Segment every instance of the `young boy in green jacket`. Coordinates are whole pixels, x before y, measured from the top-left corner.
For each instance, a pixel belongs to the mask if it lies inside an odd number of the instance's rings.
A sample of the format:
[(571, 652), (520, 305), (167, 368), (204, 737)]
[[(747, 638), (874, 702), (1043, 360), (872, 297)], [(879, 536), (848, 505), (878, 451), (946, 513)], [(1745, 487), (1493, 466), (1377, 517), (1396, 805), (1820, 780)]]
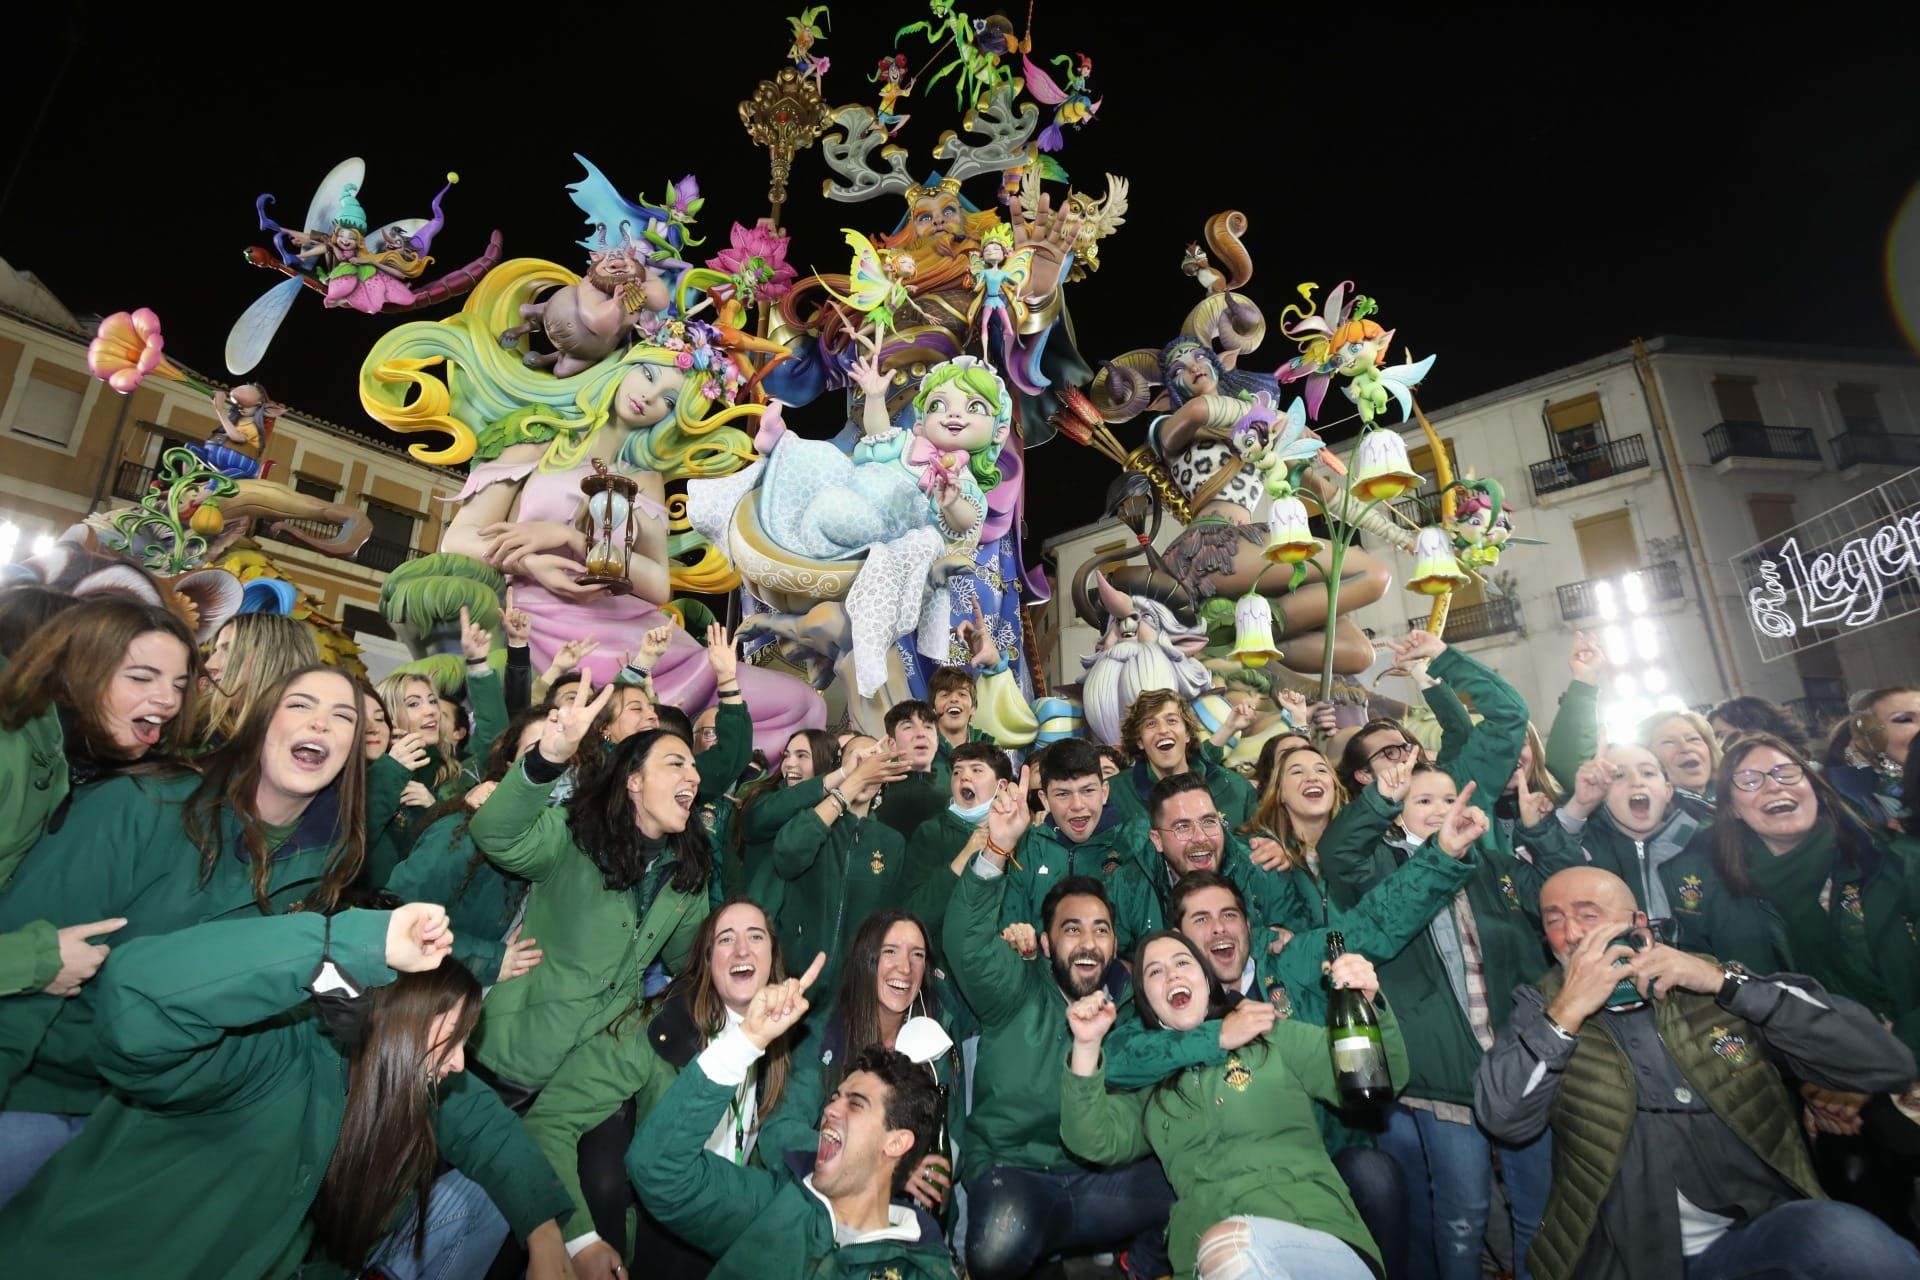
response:
[(1237, 830), (1253, 818), (1259, 799), (1251, 784), (1237, 772), (1210, 759), (1205, 752), (1201, 727), (1189, 705), (1171, 690), (1161, 689), (1141, 693), (1131, 706), (1122, 727), (1123, 745), (1138, 757), (1131, 770), (1116, 779), (1113, 799), (1127, 817), (1145, 817), (1152, 786), (1162, 778), (1188, 772), (1200, 774), (1230, 827)]
[(946, 810), (922, 824), (908, 842), (906, 856), (907, 908), (932, 929), (935, 936), (929, 939), (929, 962), (937, 968), (946, 966), (938, 929), (967, 860), (977, 853), (984, 839), (984, 819), (999, 785), (1013, 782), (1012, 768), (1005, 753), (990, 743), (969, 741), (954, 749), (950, 759), (950, 803)]
[(886, 741), (890, 754), (896, 755), (907, 765), (907, 776), (887, 786), (875, 809), (878, 819), (898, 833), (903, 843), (926, 821), (937, 815), (948, 803), (948, 765), (938, 756), (937, 745), (939, 738), (933, 708), (923, 701), (911, 700), (894, 705), (885, 716)]
[(820, 977), (825, 956), (817, 956), (805, 976), (770, 985), (755, 995), (741, 1021), (701, 1052), (642, 1125), (628, 1154), (627, 1170), (646, 1207), (667, 1227), (717, 1258), (714, 1280), (866, 1280), (874, 1276), (953, 1279), (953, 1264), (937, 1223), (923, 1211), (891, 1202), (935, 1137), (939, 1116), (938, 1093), (924, 1073), (900, 1054), (872, 1047), (855, 1057), (821, 1117), (816, 1151), (788, 1153), (790, 1178), (713, 1157), (704, 1147), (754, 1064), (777, 1038), (800, 1021), (810, 1006), (804, 993)]
[[(1069, 1001), (1103, 990), (1123, 1006), (1129, 1001), (1126, 969), (1116, 960), (1114, 916), (1101, 880), (1078, 874), (1056, 876), (1042, 904), (1039, 956), (1024, 958), (1002, 938), (1003, 899), (1014, 891), (1007, 850), (1020, 845), (1030, 820), (1023, 787), (1002, 787), (993, 801), (987, 846), (960, 878), (944, 921), (945, 946), (953, 976), (982, 1024), (971, 1110), (960, 1150), (961, 1178), (968, 1195), (967, 1271), (972, 1280), (1015, 1280), (1052, 1254), (1124, 1246), (1131, 1240), (1131, 1269), (1143, 1277), (1168, 1275), (1163, 1226), (1173, 1196), (1157, 1164), (1150, 1159), (1108, 1169), (1093, 1169), (1071, 1157), (1061, 1143), (1058, 1074), (1071, 1042), (1065, 1014)], [(1089, 745), (1062, 741), (1049, 750), (1049, 759), (1071, 745)]]

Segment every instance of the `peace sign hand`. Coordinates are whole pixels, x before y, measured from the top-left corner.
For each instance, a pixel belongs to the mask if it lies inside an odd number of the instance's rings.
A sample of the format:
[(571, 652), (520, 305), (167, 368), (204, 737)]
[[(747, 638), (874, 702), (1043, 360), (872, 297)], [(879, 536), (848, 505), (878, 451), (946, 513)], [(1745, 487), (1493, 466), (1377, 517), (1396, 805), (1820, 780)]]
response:
[(961, 640), (969, 652), (971, 664), (977, 668), (991, 668), (1000, 665), (1001, 656), (990, 625), (985, 617), (977, 593), (973, 601), (973, 620), (961, 624), (958, 633)]
[(1459, 793), (1435, 833), (1436, 838), (1442, 852), (1455, 859), (1463, 858), (1475, 843), (1489, 828), (1489, 821), (1485, 811), (1470, 802), (1478, 784), (1470, 781)]
[(543, 758), (552, 764), (563, 764), (572, 759), (597, 717), (607, 704), (616, 686), (610, 683), (590, 699), (592, 674), (583, 671), (579, 683), (579, 692), (571, 705), (550, 710), (538, 748)]
[(1393, 761), (1382, 758), (1373, 768), (1373, 786), (1382, 799), (1397, 807), (1403, 802), (1411, 783), (1412, 761)]

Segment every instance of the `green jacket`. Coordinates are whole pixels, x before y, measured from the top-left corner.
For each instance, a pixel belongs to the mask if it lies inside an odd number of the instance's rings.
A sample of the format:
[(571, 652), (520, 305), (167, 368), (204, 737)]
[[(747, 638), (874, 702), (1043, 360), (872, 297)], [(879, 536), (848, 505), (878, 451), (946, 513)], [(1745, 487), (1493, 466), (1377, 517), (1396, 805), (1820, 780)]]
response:
[(640, 1128), (626, 1158), (629, 1174), (649, 1212), (678, 1236), (718, 1257), (713, 1280), (871, 1280), (875, 1277), (953, 1280), (954, 1267), (937, 1223), (922, 1211), (894, 1207), (894, 1229), (881, 1238), (843, 1245), (836, 1243), (832, 1213), (810, 1184), (811, 1152), (789, 1163), (789, 1177), (711, 1157), (703, 1147), (734, 1099), (734, 1086), (714, 1083), (697, 1060), (677, 1079)]
[(901, 781), (887, 785), (875, 803), (872, 815), (899, 834), (903, 843), (924, 823), (946, 809), (951, 801), (950, 765), (941, 761), (936, 753), (935, 766), (927, 772), (909, 775)]
[[(202, 854), (182, 829), (182, 808), (200, 781), (194, 774), (173, 777), (121, 776), (88, 788), (73, 804), (60, 830), (43, 838), (0, 896), (0, 934), (37, 919), (74, 923), (124, 916), (129, 924), (110, 939), (113, 950), (101, 974), (111, 973), (126, 943), (212, 920), (258, 916), (250, 864), (244, 857), (238, 817), (222, 810), (217, 856), (204, 886), (201, 880)], [(0, 1109), (83, 1115), (93, 1110), (108, 1091), (94, 1060), (95, 1010), (99, 976), (68, 999), (36, 993), (0, 1000)], [(324, 875), (337, 813), (332, 789), (311, 803), (301, 824), (272, 858), (267, 897), (275, 912), (292, 910)]]
[[(1426, 929), (1396, 954), (1374, 955), (1383, 988), (1399, 1012), (1413, 1065), (1407, 1092), (1413, 1097), (1464, 1104), (1473, 1101), (1473, 1075), (1482, 1056), (1429, 921)], [(1522, 902), (1521, 861), (1486, 854), (1483, 848), (1471, 853), (1464, 888), (1481, 943), (1488, 1008), (1495, 1032), (1506, 1023), (1514, 984), (1535, 981), (1546, 967), (1542, 940)], [(1400, 868), (1418, 859), (1435, 841), (1410, 849), (1404, 840), (1376, 840), (1368, 851), (1349, 841), (1323, 841), (1320, 847), (1329, 896), (1335, 906), (1353, 909), (1367, 891), (1392, 879)]]
[[(1546, 856), (1539, 839), (1523, 837), (1541, 872), (1547, 874), (1584, 862), (1615, 873), (1632, 889), (1638, 904), (1652, 919), (1670, 918), (1674, 913), (1674, 900), (1667, 888), (1665, 868), (1697, 841), (1702, 848), (1711, 847), (1712, 827), (1676, 805), (1671, 808), (1661, 827), (1644, 840), (1621, 832), (1604, 808), (1596, 811), (1581, 828), (1570, 856)], [(1556, 829), (1559, 821), (1550, 819)]]
[(805, 970), (816, 952), (826, 952), (828, 963), (815, 984), (816, 991), (836, 992), (840, 966), (861, 923), (876, 910), (905, 903), (905, 839), (873, 813), (863, 818), (850, 813), (839, 816), (829, 828), (812, 810), (802, 812), (789, 821), (775, 840), (774, 867), (788, 885), (778, 923), (784, 953), (795, 973)]
[[(1237, 830), (1252, 820), (1258, 805), (1258, 796), (1251, 784), (1238, 772), (1215, 761), (1203, 750), (1189, 758), (1189, 768), (1201, 774), (1214, 801), (1230, 829)], [(1110, 791), (1112, 800), (1125, 818), (1149, 819), (1148, 798), (1159, 776), (1148, 761), (1143, 759), (1112, 780)]]
[[(58, 711), (51, 706), (16, 731), (0, 732), (0, 888), (4, 887), (69, 793), (70, 775)], [(41, 989), (59, 973), (60, 961), (56, 923), (44, 919), (26, 922), (0, 935), (0, 998)], [(87, 923), (84, 918), (63, 923)]]
[(715, 744), (706, 751), (697, 754), (695, 762), (701, 781), (697, 795), (699, 800), (706, 801), (728, 794), (751, 761), (753, 748), (751, 715), (743, 701), (718, 703), (714, 727), (716, 735)]
[(1155, 858), (1145, 817), (1125, 818), (1114, 804), (1109, 804), (1091, 835), (1083, 843), (1073, 844), (1050, 822), (1028, 828), (1007, 871), (1009, 882), (1002, 911), (1001, 928), (1017, 922), (1030, 923), (1037, 932), (1045, 932), (1041, 909), (1048, 892), (1065, 877), (1083, 874), (1103, 881), (1114, 910), (1114, 924), (1119, 958), (1129, 958), (1138, 939), (1162, 926), (1159, 902), (1149, 878), (1141, 871), (1143, 848)]
[(816, 777), (760, 794), (746, 804), (736, 818), (741, 836), (742, 883), (744, 894), (763, 907), (770, 919), (778, 921), (786, 900), (787, 882), (780, 877), (774, 866), (774, 843), (782, 828), (797, 815), (818, 805), (825, 796), (824, 777)]
[[(1920, 864), (1920, 845), (1909, 839), (1880, 843), (1874, 865), (1858, 868), (1841, 867), (1831, 824), (1822, 820), (1803, 844), (1783, 857), (1819, 857), (1834, 862), (1838, 881), (1829, 892), (1828, 912), (1860, 964), (1884, 989), (1892, 1003), (1872, 1012), (1892, 1022), (1895, 1036), (1920, 1054)], [(1829, 969), (1835, 957), (1797, 954), (1777, 906), (1756, 894), (1737, 896), (1719, 875), (1711, 838), (1697, 843), (1661, 868), (1684, 948), (1739, 962), (1757, 972), (1795, 972), (1807, 974), (1843, 995), (1842, 980)]]
[(1596, 756), (1598, 748), (1598, 685), (1574, 679), (1560, 697), (1556, 714), (1545, 744), (1546, 756), (1544, 765), (1566, 794), (1573, 793), (1577, 773), (1581, 765)]
[[(960, 1177), (967, 1182), (997, 1165), (1044, 1171), (1073, 1171), (1082, 1167), (1061, 1144), (1057, 1073), (1072, 1043), (1065, 1016), (1067, 998), (1055, 980), (1051, 963), (1042, 956), (1023, 960), (1001, 937), (1004, 899), (1015, 891), (1007, 875), (984, 877), (972, 866), (960, 877), (944, 923), (944, 944), (954, 978), (982, 1026), (972, 1085), (972, 1108), (960, 1148)], [(1116, 960), (1105, 977), (1106, 988), (1126, 1018), (1132, 1014), (1126, 969)]]
[(949, 809), (922, 824), (908, 842), (906, 852), (907, 907), (929, 930), (929, 964), (939, 968), (946, 965), (941, 926), (959, 877), (951, 871), (952, 862), (974, 833), (976, 827), (957, 816)]
[[(1177, 1197), (1168, 1221), (1167, 1242), (1176, 1277), (1193, 1276), (1198, 1242), (1209, 1228), (1234, 1215), (1269, 1217), (1331, 1234), (1351, 1245), (1377, 1274), (1382, 1268), (1379, 1252), (1323, 1146), (1316, 1103), (1339, 1104), (1325, 1030), (1308, 1023), (1278, 1022), (1266, 1036), (1231, 1055), (1223, 1067), (1189, 1067), (1167, 1088), (1124, 1094), (1107, 1093), (1102, 1073), (1082, 1077), (1064, 1069), (1059, 1079), (1061, 1135), (1068, 1149), (1091, 1164), (1111, 1165), (1156, 1155)], [(1408, 1080), (1408, 1052), (1391, 1008), (1381, 1008), (1380, 1027), (1395, 1090)]]
[(494, 985), (505, 956), (505, 940), (528, 888), (527, 882), (505, 874), (478, 852), (468, 829), (472, 816), (466, 811), (446, 815), (423, 831), (411, 852), (383, 886), (402, 902), (432, 902), (446, 906), (455, 937), (453, 954), (485, 985)]
[[(707, 1043), (685, 999), (669, 994), (646, 1010), (627, 1013), (574, 1049), (544, 1087), (524, 1119), (527, 1131), (556, 1171), (574, 1206), (569, 1237), (579, 1237), (594, 1227), (578, 1172), (579, 1139), (632, 1100), (636, 1126), (644, 1122), (682, 1071)], [(779, 1150), (768, 1153), (764, 1147), (776, 1119), (788, 1113), (792, 1077), (771, 1113), (763, 1113), (752, 1159), (779, 1169)]]
[[(119, 949), (96, 983), (102, 1015), (94, 1062), (114, 1087), (85, 1127), (0, 1214), (9, 1272), (25, 1276), (64, 1273), (77, 1266), (97, 1275), (125, 1269), (133, 1242), (145, 1242), (139, 1273), (154, 1278), (344, 1276), (349, 1270), (324, 1259), (305, 1259), (312, 1230), (307, 1217), (338, 1143), (348, 1089), (348, 1059), (307, 1010), (309, 984), (321, 960), (324, 917), (305, 915), (224, 921), (148, 938)], [(541, 1223), (567, 1215), (567, 1200), (546, 1162), (491, 1089), (462, 1073), (443, 1084), (433, 1122), (441, 1156), (479, 1183), (522, 1239)], [(330, 957), (364, 989), (395, 980), (384, 959), (389, 912), (353, 911), (332, 919)], [(404, 1205), (393, 1226), (411, 1228), (412, 1208)]]
[(705, 884), (683, 894), (662, 879), (649, 904), (639, 889), (609, 890), (599, 869), (572, 840), (565, 809), (549, 807), (547, 799), (557, 781), (538, 785), (527, 777), (523, 763), (513, 768), (468, 823), (469, 836), (501, 872), (530, 881), (522, 934), (539, 939), (543, 961), (525, 975), (492, 990), (480, 1028), (478, 1056), (488, 1069), (512, 1083), (542, 1087), (573, 1047), (641, 996), (643, 971), (658, 958), (672, 971), (682, 967), (709, 904)]

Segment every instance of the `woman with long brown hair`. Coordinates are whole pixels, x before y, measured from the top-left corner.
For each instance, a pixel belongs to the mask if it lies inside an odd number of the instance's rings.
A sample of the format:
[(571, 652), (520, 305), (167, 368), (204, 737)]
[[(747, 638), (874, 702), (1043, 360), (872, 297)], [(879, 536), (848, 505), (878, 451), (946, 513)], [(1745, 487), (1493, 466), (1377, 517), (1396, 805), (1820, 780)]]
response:
[(964, 1017), (958, 996), (930, 966), (930, 940), (926, 926), (904, 909), (884, 908), (866, 917), (852, 939), (834, 1008), (810, 1032), (796, 1054), (789, 1104), (767, 1127), (767, 1141), (775, 1152), (815, 1150), (821, 1111), (860, 1052), (874, 1045), (906, 1054), (935, 1084), (943, 1104), (942, 1135), (948, 1138), (921, 1156), (904, 1190), (920, 1208), (939, 1216), (946, 1207), (952, 1178), (951, 1136), (959, 1131), (965, 1115), (961, 1063), (954, 1035)]
[(218, 921), (139, 941), (117, 956), (101, 981), (101, 1021), (95, 1060), (114, 1089), (75, 1140), (0, 1215), (10, 1268), (34, 1275), (122, 1270), (132, 1249), (145, 1276), (355, 1276), (371, 1264), (393, 1277), (479, 1275), (511, 1224), (533, 1249), (535, 1278), (557, 1280), (568, 1273), (556, 1219), (567, 1202), (545, 1161), (492, 1091), (462, 1075), (465, 1042), (479, 1014), (479, 986), (448, 954), (451, 937), (440, 907), (415, 903), (395, 910)]
[[(61, 828), (38, 842), (0, 898), (0, 933), (37, 920), (126, 920), (113, 945), (215, 919), (293, 911), (330, 912), (358, 873), (364, 850), (360, 702), (350, 678), (332, 668), (317, 666), (293, 672), (262, 694), (229, 742), (201, 760), (201, 774), (125, 775), (84, 790)], [(77, 1132), (108, 1089), (93, 1061), (94, 1000), (90, 983), (69, 999), (39, 993), (0, 1000), (0, 1204), (5, 1202), (49, 1156)]]
[[(574, 1212), (566, 1232), (580, 1280), (618, 1280), (628, 1258), (646, 1257), (649, 1276), (704, 1277), (714, 1260), (680, 1242), (640, 1208), (638, 1238), (632, 1251), (626, 1247), (625, 1214), (637, 1202), (624, 1165), (636, 1129), (685, 1066), (742, 1015), (759, 990), (788, 977), (777, 937), (765, 911), (749, 899), (732, 898), (703, 920), (687, 965), (666, 992), (643, 1009), (633, 1007), (569, 1054), (526, 1116), (526, 1127), (573, 1194)], [(784, 1038), (774, 1044), (739, 1090), (727, 1121), (707, 1145), (716, 1158), (758, 1162), (776, 1170), (785, 1151), (762, 1143), (773, 1121), (791, 1112), (789, 1045)]]
[[(124, 597), (102, 597), (64, 609), (19, 646), (0, 675), (0, 888), (6, 885), (23, 857), (48, 828), (61, 826), (72, 793), (144, 760), (178, 758), (193, 720), (194, 639), (184, 625), (167, 611)], [(69, 995), (96, 971), (106, 951), (88, 940), (112, 931), (114, 920), (94, 917), (33, 921), (0, 936), (0, 997), (44, 989), (51, 995)]]
[(202, 670), (205, 682), (194, 731), (196, 749), (212, 750), (226, 742), (249, 716), (263, 695), (292, 671), (321, 664), (319, 650), (310, 628), (288, 616), (264, 613), (239, 614), (219, 630), (208, 650)]

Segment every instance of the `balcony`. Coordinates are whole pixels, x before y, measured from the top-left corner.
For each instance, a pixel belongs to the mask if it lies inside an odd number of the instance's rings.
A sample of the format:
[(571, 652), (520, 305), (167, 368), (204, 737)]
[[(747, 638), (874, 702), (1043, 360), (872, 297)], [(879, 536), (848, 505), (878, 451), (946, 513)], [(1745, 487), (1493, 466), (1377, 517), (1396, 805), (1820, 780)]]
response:
[[(1601, 601), (1603, 587), (1623, 606), (1625, 593), (1622, 583), (1627, 574), (1560, 585), (1555, 589), (1562, 621), (1572, 622), (1602, 614)], [(1638, 571), (1645, 603), (1650, 604), (1683, 600), (1685, 595), (1681, 576), (1676, 562), (1668, 560)]]
[(1415, 492), (1394, 500), (1388, 504), (1414, 526), (1423, 528), (1441, 523), (1440, 494), (1437, 488)]
[(1532, 464), (1529, 469), (1533, 496), (1538, 498), (1626, 473), (1647, 469), (1649, 464), (1644, 436), (1635, 434), (1588, 449)]
[(1876, 430), (1858, 430), (1851, 427), (1832, 438), (1833, 449), (1837, 466), (1842, 472), (1860, 464), (1871, 464), (1902, 467), (1920, 466), (1920, 434), (1889, 434)]
[(146, 496), (155, 474), (155, 469), (129, 460), (123, 460), (116, 470), (112, 493), (115, 498), (138, 502)]
[[(1451, 644), (1520, 631), (1520, 621), (1517, 603), (1512, 597), (1499, 597), (1482, 602), (1455, 607), (1448, 612), (1443, 637)], [(1428, 625), (1429, 616), (1408, 618), (1408, 629), (1423, 629)]]
[(384, 573), (390, 572), (420, 553), (406, 545), (371, 537), (360, 549), (355, 559), (363, 567)]
[(1753, 459), (1821, 465), (1821, 457), (1814, 433), (1808, 429), (1772, 426), (1754, 422), (1733, 421), (1719, 423), (1705, 433), (1710, 463), (1719, 464), (1728, 459)]

